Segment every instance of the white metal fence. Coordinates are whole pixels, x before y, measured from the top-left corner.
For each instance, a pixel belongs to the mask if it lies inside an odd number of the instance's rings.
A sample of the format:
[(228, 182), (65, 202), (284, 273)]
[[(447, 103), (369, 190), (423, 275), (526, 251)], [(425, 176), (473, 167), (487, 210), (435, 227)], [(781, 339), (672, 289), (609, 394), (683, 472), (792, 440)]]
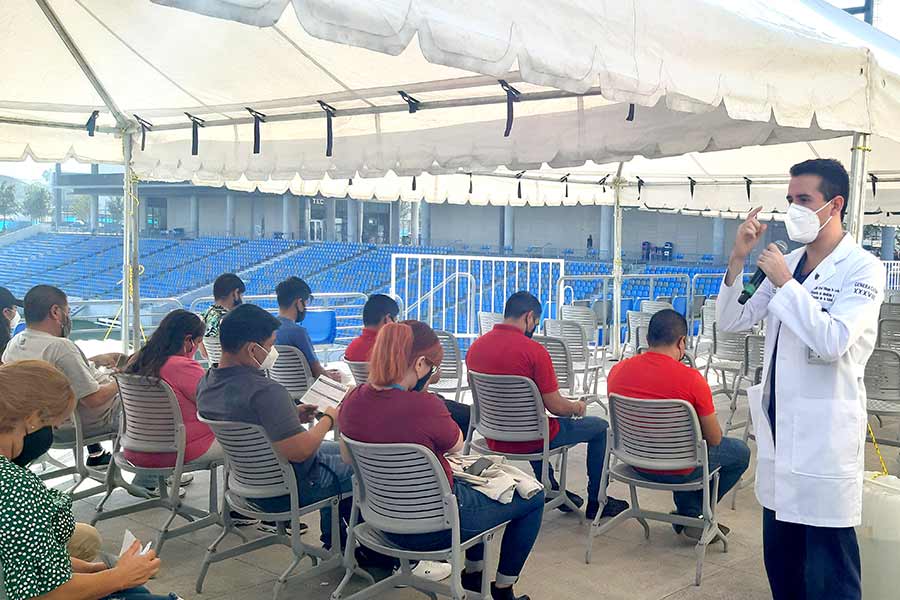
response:
[(544, 306), (543, 316), (551, 318), (556, 316), (558, 306), (557, 295), (558, 282), (565, 272), (565, 261), (560, 259), (458, 255), (412, 254), (393, 254), (391, 261), (391, 295), (399, 299), (406, 308), (403, 312), (404, 317), (420, 320), (462, 338), (474, 338), (477, 333), (477, 312), (502, 312), (506, 299), (516, 291), (527, 290), (536, 296)]

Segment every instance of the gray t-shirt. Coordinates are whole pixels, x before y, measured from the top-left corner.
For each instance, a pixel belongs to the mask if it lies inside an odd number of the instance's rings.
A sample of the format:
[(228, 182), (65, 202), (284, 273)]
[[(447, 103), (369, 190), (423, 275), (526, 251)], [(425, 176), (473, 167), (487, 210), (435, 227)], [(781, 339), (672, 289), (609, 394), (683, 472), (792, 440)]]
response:
[[(32, 329), (26, 329), (11, 339), (2, 357), (3, 363), (34, 359), (46, 361), (61, 371), (67, 378), (78, 400), (98, 391), (102, 383), (108, 383), (111, 379), (92, 365), (77, 345), (69, 339), (55, 336), (45, 332)], [(113, 396), (109, 402), (99, 407), (88, 408), (79, 402), (78, 409), (86, 428), (96, 424), (110, 422), (113, 407), (118, 397)]]
[[(278, 442), (304, 431), (298, 415), (297, 408), (288, 391), (284, 387), (268, 378), (263, 371), (248, 367), (211, 368), (200, 381), (197, 391), (197, 400), (198, 412), (202, 417), (213, 420), (237, 421), (261, 426), (272, 442)], [(313, 458), (304, 462), (312, 464)]]

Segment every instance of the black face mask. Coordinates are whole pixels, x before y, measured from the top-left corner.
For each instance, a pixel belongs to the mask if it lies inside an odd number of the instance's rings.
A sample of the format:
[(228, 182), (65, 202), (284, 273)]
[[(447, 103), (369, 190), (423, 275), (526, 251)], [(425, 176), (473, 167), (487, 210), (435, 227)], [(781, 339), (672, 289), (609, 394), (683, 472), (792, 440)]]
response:
[(419, 392), (425, 389), (429, 381), (433, 375), (433, 372), (430, 372), (423, 376), (422, 378), (418, 379), (411, 391)]
[(529, 338), (532, 338), (536, 331), (537, 326), (536, 322), (534, 326), (531, 330), (528, 330), (526, 325), (526, 329), (524, 332), (525, 336)]
[(233, 302), (233, 306), (236, 307), (242, 304), (243, 302), (241, 298), (235, 298)]
[(307, 312), (305, 309), (301, 311), (298, 307), (296, 318), (295, 316), (295, 323), (299, 323), (303, 321), (305, 319), (306, 313)]
[(52, 427), (47, 426), (26, 435), (23, 440), (23, 448), (19, 455), (13, 458), (12, 462), (18, 466), (25, 467), (33, 461), (47, 452), (51, 447), (53, 440), (53, 436)]

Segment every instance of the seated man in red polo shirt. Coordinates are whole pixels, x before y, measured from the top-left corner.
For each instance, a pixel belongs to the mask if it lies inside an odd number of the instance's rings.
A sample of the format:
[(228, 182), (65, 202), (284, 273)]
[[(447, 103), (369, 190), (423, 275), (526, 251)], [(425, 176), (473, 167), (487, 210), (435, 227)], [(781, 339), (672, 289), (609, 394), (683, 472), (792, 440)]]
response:
[[(361, 335), (351, 341), (344, 353), (345, 360), (353, 362), (369, 362), (372, 350), (379, 332), (386, 324), (396, 322), (400, 311), (398, 305), (395, 300), (385, 294), (373, 294), (368, 299), (363, 308), (363, 329)], [(469, 406), (443, 397), (437, 394), (444, 402), (453, 419), (465, 436), (468, 431), (471, 410)], [(441, 378), (439, 370), (429, 383), (433, 383)]]
[[(683, 316), (674, 310), (667, 309), (656, 313), (650, 321), (647, 335), (649, 351), (617, 364), (610, 372), (608, 378), (608, 393), (639, 399), (673, 399), (684, 400), (692, 404), (698, 416), (703, 437), (707, 443), (710, 470), (720, 467), (718, 495), (719, 501), (738, 482), (749, 464), (750, 451), (746, 443), (739, 439), (724, 437), (715, 412), (711, 390), (706, 380), (700, 372), (682, 363), (686, 349), (687, 323)], [(673, 492), (678, 514), (691, 517), (702, 515), (702, 491)], [(664, 483), (681, 483), (701, 477), (702, 469), (671, 472), (645, 471), (647, 479)], [(699, 540), (702, 529), (673, 525), (675, 531)], [(729, 529), (720, 523), (719, 527), (726, 535)]]
[[(560, 394), (557, 378), (548, 352), (542, 345), (530, 339), (537, 327), (542, 310), (539, 300), (527, 291), (520, 291), (512, 295), (505, 304), (504, 322), (474, 341), (467, 353), (466, 362), (470, 371), (486, 374), (523, 376), (532, 379), (541, 393), (545, 408), (553, 415), (566, 418), (549, 418), (550, 449), (583, 441), (587, 443), (588, 502), (586, 509), (586, 518), (593, 519), (599, 510), (599, 490), (606, 450), (606, 433), (609, 423), (598, 417), (585, 417), (586, 402), (569, 400)], [(497, 451), (508, 453), (523, 453), (540, 452), (543, 444), (538, 440), (531, 442), (506, 442), (487, 440), (489, 447)], [(603, 516), (614, 516), (628, 508), (628, 503), (610, 497), (603, 509)], [(541, 476), (541, 462), (531, 462), (537, 478)], [(581, 498), (569, 492), (569, 496), (578, 507), (584, 502)], [(550, 476), (553, 489), (559, 489), (551, 469)]]

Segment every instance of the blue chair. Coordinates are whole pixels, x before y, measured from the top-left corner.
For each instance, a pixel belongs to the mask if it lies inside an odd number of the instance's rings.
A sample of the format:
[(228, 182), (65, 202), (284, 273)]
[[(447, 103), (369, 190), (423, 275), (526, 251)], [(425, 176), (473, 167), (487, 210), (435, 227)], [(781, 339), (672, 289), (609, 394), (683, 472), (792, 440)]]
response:
[(334, 343), (337, 333), (336, 311), (332, 310), (326, 311), (309, 311), (301, 324), (306, 328), (311, 340), (314, 345), (326, 344), (330, 344)]

